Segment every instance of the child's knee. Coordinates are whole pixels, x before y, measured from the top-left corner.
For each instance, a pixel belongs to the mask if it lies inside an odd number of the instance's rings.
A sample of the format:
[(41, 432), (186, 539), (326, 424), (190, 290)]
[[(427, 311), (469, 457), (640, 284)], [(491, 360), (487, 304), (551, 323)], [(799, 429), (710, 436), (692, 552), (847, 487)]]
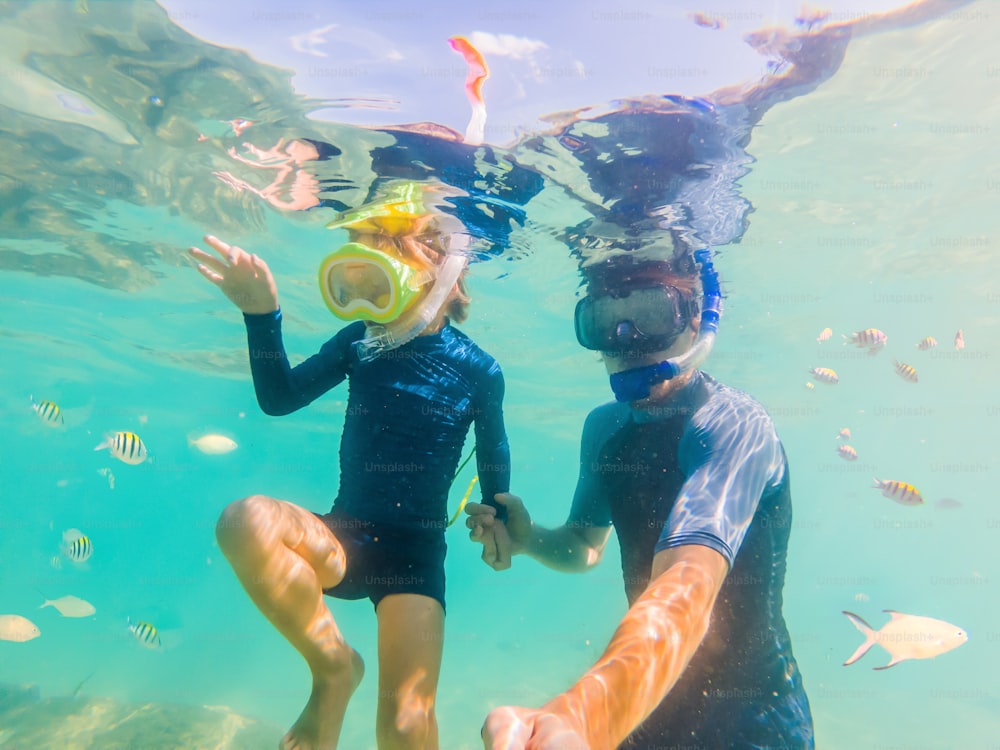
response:
[(216, 525), (216, 538), (220, 547), (226, 555), (238, 548), (242, 548), (257, 539), (262, 532), (273, 525), (276, 509), (274, 500), (263, 496), (255, 495), (230, 503), (221, 513)]
[(428, 738), (433, 734), (435, 719), (432, 698), (420, 698), (411, 693), (403, 696), (391, 691), (380, 690), (377, 728), (378, 750), (423, 750), (427, 745)]

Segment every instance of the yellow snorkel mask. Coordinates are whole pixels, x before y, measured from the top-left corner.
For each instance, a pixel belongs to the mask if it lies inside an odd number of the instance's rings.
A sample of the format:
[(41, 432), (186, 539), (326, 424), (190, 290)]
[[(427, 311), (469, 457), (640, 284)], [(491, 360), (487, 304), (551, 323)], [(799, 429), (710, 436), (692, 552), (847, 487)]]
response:
[[(330, 254), (322, 263), (319, 272), (319, 283), (324, 300), (334, 315), (345, 320), (365, 320), (368, 324), (367, 335), (356, 345), (361, 361), (370, 361), (383, 352), (399, 347), (419, 335), (439, 313), (465, 268), (467, 257), (463, 251), (468, 238), (460, 234), (448, 233), (449, 250), (437, 266), (429, 270), (415, 268), (397, 257), (359, 242), (349, 242)], [(331, 229), (346, 228), (359, 234), (418, 235), (433, 215), (424, 202), (429, 186), (413, 181), (399, 181), (384, 187), (383, 197), (376, 201), (341, 214), (326, 226)]]
[(435, 277), (434, 273), (415, 269), (391, 255), (358, 242), (349, 242), (330, 254), (323, 262), (319, 270), (319, 282), (324, 301), (335, 316), (347, 321), (364, 320), (385, 324), (399, 318), (421, 295), (422, 287)]
[(345, 211), (325, 226), (329, 229), (348, 228), (356, 230), (382, 232), (395, 236), (414, 232), (419, 223), (429, 214), (424, 199), (426, 187), (420, 183), (412, 181), (399, 181), (384, 187), (385, 194), (383, 198), (355, 209)]

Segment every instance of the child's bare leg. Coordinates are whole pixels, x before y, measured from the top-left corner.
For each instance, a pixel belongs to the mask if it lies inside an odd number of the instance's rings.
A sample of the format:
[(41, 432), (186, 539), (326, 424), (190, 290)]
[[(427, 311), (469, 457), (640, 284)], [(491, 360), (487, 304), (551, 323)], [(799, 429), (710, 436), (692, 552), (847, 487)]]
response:
[(439, 602), (432, 598), (417, 594), (393, 594), (381, 600), (377, 608), (378, 628), (379, 684), (376, 736), (379, 750), (438, 750), (438, 732), (434, 708), (441, 663), (444, 627), (444, 613)]
[(323, 598), (322, 590), (334, 586), (343, 579), (346, 563), (343, 549), (323, 522), (311, 513), (293, 504), (262, 496), (253, 496), (230, 504), (223, 512), (215, 529), (219, 545), (251, 599), (274, 626), (305, 658), (313, 675), (312, 695), (302, 713), (279, 747), (300, 750), (330, 750), (336, 747), (347, 704), (363, 674), (363, 664), (358, 654), (346, 644)]

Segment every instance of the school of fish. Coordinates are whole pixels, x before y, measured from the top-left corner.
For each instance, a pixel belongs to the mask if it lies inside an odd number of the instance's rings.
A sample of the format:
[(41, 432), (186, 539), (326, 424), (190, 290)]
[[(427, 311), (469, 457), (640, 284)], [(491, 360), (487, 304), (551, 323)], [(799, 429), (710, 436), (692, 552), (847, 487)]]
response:
[[(864, 641), (843, 664), (850, 665), (858, 661), (875, 645), (879, 645), (890, 654), (889, 663), (873, 669), (884, 670), (906, 660), (931, 659), (954, 649), (968, 641), (968, 634), (961, 628), (943, 620), (885, 609), (891, 620), (876, 631), (861, 616), (846, 610), (842, 612), (865, 637)], [(873, 488), (879, 490), (882, 496), (906, 507), (918, 507), (926, 504), (923, 495), (913, 484), (897, 479), (885, 479), (873, 478)], [(843, 336), (845, 346), (850, 343), (875, 355), (887, 347), (889, 337), (878, 328), (868, 328)], [(852, 439), (851, 428), (843, 427), (836, 435), (837, 442), (836, 451), (844, 460), (855, 461), (858, 457), (858, 451), (846, 442)], [(905, 382), (916, 385), (920, 382), (917, 368), (912, 364), (893, 359), (894, 372)], [(817, 382), (839, 384), (840, 378), (831, 368), (819, 366), (809, 370)], [(933, 336), (926, 336), (914, 344), (916, 351), (927, 352), (937, 347), (938, 342)], [(960, 502), (951, 498), (943, 498), (934, 505), (940, 509), (956, 509), (962, 507)], [(954, 338), (955, 351), (961, 351), (965, 346), (964, 334), (960, 328)], [(819, 343), (829, 340), (833, 334), (832, 328), (826, 327), (815, 340)], [(870, 597), (860, 593), (855, 596), (856, 601), (867, 602)]]
[[(94, 448), (95, 451), (108, 450), (111, 456), (128, 465), (139, 465), (153, 459), (142, 437), (129, 429), (108, 433), (104, 440)], [(50, 558), (53, 568), (62, 568), (62, 559), (66, 559), (83, 571), (96, 550), (91, 536), (74, 527), (63, 531), (59, 554)], [(0, 614), (0, 640), (21, 643), (33, 640), (41, 635), (41, 630), (35, 623), (21, 614)], [(96, 614), (96, 607), (88, 601), (73, 595), (66, 595), (51, 599), (45, 598), (39, 609), (53, 608), (64, 618), (87, 618)], [(238, 449), (238, 443), (229, 436), (215, 433), (203, 433), (196, 437), (188, 436), (187, 445), (206, 455), (223, 455)], [(31, 409), (42, 423), (51, 428), (65, 428), (64, 410), (54, 401), (45, 399), (36, 401), (33, 396), (29, 398)], [(157, 650), (162, 647), (161, 635), (155, 625), (147, 621), (134, 621), (129, 618), (126, 623), (127, 630), (140, 645), (148, 649)], [(106, 478), (110, 489), (115, 489), (115, 477), (110, 468), (97, 469), (99, 475)], [(147, 418), (139, 417), (140, 424), (146, 424)]]

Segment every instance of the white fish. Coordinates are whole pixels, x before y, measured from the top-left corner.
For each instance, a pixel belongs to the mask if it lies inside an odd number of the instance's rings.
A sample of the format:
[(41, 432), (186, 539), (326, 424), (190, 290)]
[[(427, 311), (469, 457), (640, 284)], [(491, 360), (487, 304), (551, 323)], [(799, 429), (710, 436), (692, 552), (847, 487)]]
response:
[(891, 610), (883, 610), (891, 615), (891, 620), (876, 632), (859, 616), (847, 611), (842, 611), (866, 638), (863, 644), (844, 662), (845, 666), (857, 662), (876, 642), (891, 654), (891, 660), (885, 666), (873, 668), (880, 671), (907, 659), (925, 659), (932, 658), (958, 647), (967, 641), (968, 635), (959, 627), (943, 621), (927, 617), (906, 614)]
[(189, 438), (188, 443), (203, 453), (209, 455), (221, 455), (231, 452), (237, 448), (238, 444), (233, 440), (225, 436), (218, 434), (207, 434), (195, 439)]
[(87, 601), (71, 595), (67, 595), (54, 600), (46, 600), (39, 608), (50, 606), (54, 607), (62, 616), (76, 618), (87, 617), (96, 613), (95, 607)]
[(38, 627), (29, 620), (19, 615), (7, 614), (0, 616), (0, 640), (19, 642), (23, 642), (34, 639), (40, 635), (40, 631)]

